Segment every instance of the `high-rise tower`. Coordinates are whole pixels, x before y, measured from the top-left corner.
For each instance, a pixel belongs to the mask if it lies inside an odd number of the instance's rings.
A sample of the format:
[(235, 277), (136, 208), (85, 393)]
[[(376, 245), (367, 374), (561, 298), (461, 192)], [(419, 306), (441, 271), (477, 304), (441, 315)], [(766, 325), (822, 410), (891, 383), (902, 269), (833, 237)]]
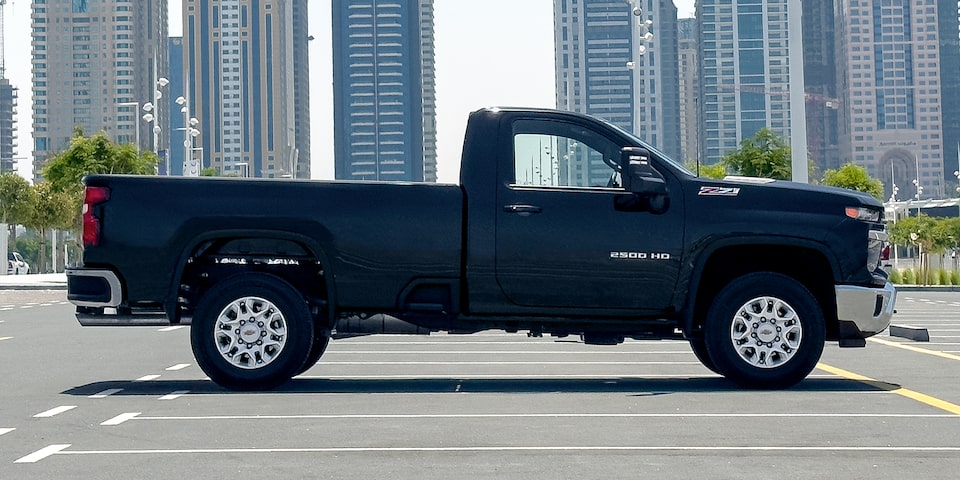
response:
[[(676, 159), (681, 159), (678, 54), (677, 11), (672, 2), (589, 0), (554, 0), (557, 108), (599, 116), (634, 134)], [(600, 175), (604, 168), (590, 169)]]
[(933, 0), (916, 1), (900, 0), (837, 0), (840, 113), (840, 147), (841, 163), (853, 162), (866, 168), (870, 176), (884, 181), (887, 197), (891, 196), (893, 183), (899, 188), (899, 199), (940, 197), (944, 194), (942, 121), (937, 2)]
[[(196, 140), (187, 149), (201, 149), (203, 167), (211, 167), (221, 173), (243, 176), (284, 178), (309, 176), (309, 126), (302, 125), (308, 118), (309, 92), (302, 80), (308, 77), (306, 21), (307, 0), (186, 0), (184, 4), (183, 41), (186, 82), (184, 99), (179, 103), (184, 116), (198, 133)], [(197, 153), (189, 152), (189, 160), (197, 160)]]
[(436, 181), (436, 153), (433, 34), (433, 0), (340, 0), (332, 3), (334, 85), (335, 175), (337, 179), (397, 181)]
[(702, 0), (697, 3), (698, 34), (701, 47), (700, 94), (700, 159), (703, 164), (716, 164), (727, 154), (737, 150), (742, 140), (753, 136), (762, 128), (766, 127), (786, 138), (791, 138), (791, 121), (789, 27), (788, 9), (790, 0)]
[[(33, 131), (34, 178), (39, 179), (40, 171), (49, 157), (66, 148), (78, 127), (88, 134), (104, 131), (113, 140), (120, 143), (136, 143), (144, 150), (155, 150), (154, 138), (162, 144), (166, 134), (153, 135), (152, 124), (143, 119), (143, 105), (156, 99), (156, 81), (165, 74), (167, 39), (167, 0), (124, 1), (120, 0), (72, 0), (68, 2), (48, 3), (45, 8), (34, 8), (31, 14), (32, 24)], [(165, 109), (160, 112), (161, 117), (166, 115)]]

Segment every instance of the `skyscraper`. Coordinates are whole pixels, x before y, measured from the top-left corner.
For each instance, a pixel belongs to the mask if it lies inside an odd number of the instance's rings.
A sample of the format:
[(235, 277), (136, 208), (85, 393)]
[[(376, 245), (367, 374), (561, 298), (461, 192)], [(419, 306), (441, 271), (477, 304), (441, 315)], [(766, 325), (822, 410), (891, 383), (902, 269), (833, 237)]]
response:
[(185, 0), (183, 12), (186, 92), (180, 105), (185, 119), (197, 118), (198, 142), (185, 148), (185, 156), (196, 159), (198, 154), (187, 150), (202, 149), (203, 167), (212, 167), (221, 173), (243, 176), (288, 178), (309, 176), (309, 126), (301, 124), (308, 118), (309, 90), (296, 77), (308, 78), (306, 19), (307, 0)]
[(937, 7), (937, 0), (908, 1), (904, 0), (838, 0), (838, 16), (840, 119), (840, 147), (841, 163), (853, 162), (866, 168), (870, 175), (883, 181), (889, 198), (894, 182), (899, 190), (899, 199), (941, 197), (944, 180), (941, 95)]
[(0, 70), (0, 173), (9, 172), (16, 172), (17, 168), (17, 164), (14, 158), (14, 150), (17, 145), (17, 136), (16, 119), (17, 109), (18, 89), (10, 83), (9, 79), (5, 78)]
[(808, 151), (810, 157), (817, 166), (821, 174), (828, 169), (836, 169), (841, 166), (838, 143), (838, 111), (840, 107), (837, 92), (837, 60), (834, 0), (806, 0), (802, 1), (803, 35), (804, 84)]
[(436, 181), (436, 153), (433, 33), (433, 0), (340, 0), (332, 3), (333, 41), (335, 175), (337, 179), (400, 181)]
[(676, 159), (686, 162), (696, 162), (698, 157), (698, 129), (699, 119), (697, 110), (699, 83), (698, 79), (699, 67), (699, 60), (695, 18), (678, 19), (678, 35), (679, 75), (680, 85), (679, 92), (681, 155)]
[[(40, 171), (47, 159), (68, 146), (76, 128), (81, 128), (87, 135), (102, 131), (118, 143), (138, 143), (139, 149), (155, 149), (152, 125), (143, 119), (142, 105), (155, 100), (156, 80), (165, 73), (167, 28), (167, 0), (124, 1), (120, 0), (73, 0), (69, 2), (48, 2), (41, 8), (34, 8), (32, 14), (33, 131), (34, 178), (40, 179)], [(161, 117), (167, 113), (161, 110)]]
[[(593, 0), (554, 0), (557, 108), (599, 116), (634, 134), (676, 159), (681, 159), (677, 19), (677, 11), (672, 2), (660, 2)], [(590, 169), (600, 175), (603, 169)]]
[[(937, 0), (938, 35), (940, 47), (940, 79), (942, 92), (960, 92), (960, 13), (957, 0)], [(955, 184), (959, 180), (952, 174), (960, 169), (960, 95), (955, 94), (941, 95), (942, 109), (942, 123), (944, 170), (945, 184)], [(958, 192), (954, 189), (946, 188), (945, 197), (955, 196)]]
[(700, 159), (703, 164), (715, 164), (727, 154), (736, 150), (742, 140), (754, 136), (761, 128), (768, 127), (778, 135), (791, 138), (789, 38), (788, 0), (699, 0), (697, 4), (699, 42), (701, 46), (700, 99)]

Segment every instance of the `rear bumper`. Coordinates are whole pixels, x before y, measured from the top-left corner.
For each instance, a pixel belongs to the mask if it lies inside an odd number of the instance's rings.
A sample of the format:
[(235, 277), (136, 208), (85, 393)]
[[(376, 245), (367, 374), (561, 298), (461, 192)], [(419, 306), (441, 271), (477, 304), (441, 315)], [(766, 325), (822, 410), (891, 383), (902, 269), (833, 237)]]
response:
[(894, 312), (896, 297), (896, 290), (890, 282), (886, 282), (883, 287), (863, 287), (847, 285), (836, 286), (837, 316), (842, 326), (846, 325), (849, 328), (841, 328), (842, 337), (853, 337), (865, 338), (881, 332), (889, 326)]
[(123, 297), (122, 287), (118, 277), (113, 271), (104, 269), (67, 268), (66, 272), (67, 280), (67, 299), (75, 305), (82, 307), (116, 307), (121, 304)]

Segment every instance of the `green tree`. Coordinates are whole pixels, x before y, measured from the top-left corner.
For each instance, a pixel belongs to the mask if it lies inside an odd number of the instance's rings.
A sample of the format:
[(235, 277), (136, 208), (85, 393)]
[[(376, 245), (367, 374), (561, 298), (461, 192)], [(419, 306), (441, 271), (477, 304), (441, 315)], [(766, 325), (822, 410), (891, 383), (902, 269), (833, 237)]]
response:
[(948, 232), (943, 226), (944, 222), (920, 213), (918, 216), (902, 218), (889, 227), (889, 237), (891, 242), (896, 245), (914, 245), (919, 249), (920, 267), (917, 282), (924, 285), (930, 283), (931, 277), (929, 269), (929, 254), (934, 253), (942, 253), (951, 245), (953, 241)]
[(832, 169), (827, 170), (824, 174), (822, 184), (830, 186), (845, 188), (852, 190), (868, 193), (879, 200), (883, 202), (883, 185), (881, 181), (870, 177), (865, 168), (851, 163), (849, 163), (836, 170)]
[[(12, 172), (0, 174), (0, 224), (23, 224), (32, 212), (36, 202), (35, 192), (27, 180)], [(16, 228), (12, 228), (13, 234), (11, 245), (16, 245)], [(6, 252), (0, 252), (5, 259)], [(0, 232), (0, 234), (7, 234), (7, 232)]]
[[(23, 223), (25, 227), (37, 230), (39, 234), (40, 252), (46, 252), (46, 240), (49, 233), (55, 229), (68, 229), (74, 227), (79, 209), (79, 202), (77, 196), (68, 192), (55, 190), (50, 182), (42, 182), (34, 187), (36, 194), (37, 201), (32, 213)], [(47, 255), (40, 255), (37, 273), (47, 272)]]
[(59, 153), (50, 159), (42, 171), (43, 176), (50, 184), (54, 191), (70, 193), (79, 197), (83, 189), (81, 179), (87, 174), (129, 174), (148, 175), (155, 174), (159, 158), (151, 151), (138, 151), (136, 146), (132, 144), (117, 145), (108, 138), (103, 131), (90, 137), (84, 137), (82, 130), (77, 129), (68, 149)]
[(727, 174), (726, 165), (721, 162), (711, 165), (697, 165), (695, 162), (691, 161), (684, 165), (691, 171), (698, 174), (702, 178), (723, 179)]
[(743, 140), (739, 149), (726, 155), (720, 162), (726, 166), (727, 171), (734, 172), (738, 175), (786, 180), (790, 180), (792, 176), (791, 161), (791, 150), (784, 138), (776, 134), (768, 128), (764, 127), (757, 132), (753, 137)]

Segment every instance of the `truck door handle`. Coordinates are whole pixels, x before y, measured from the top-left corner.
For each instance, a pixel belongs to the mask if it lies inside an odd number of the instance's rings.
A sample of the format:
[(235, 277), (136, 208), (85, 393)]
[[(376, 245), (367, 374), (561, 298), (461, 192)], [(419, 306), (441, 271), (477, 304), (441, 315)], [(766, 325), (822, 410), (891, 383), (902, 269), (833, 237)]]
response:
[(503, 207), (504, 212), (509, 213), (515, 213), (524, 216), (541, 213), (541, 207), (530, 205), (522, 205), (518, 204), (516, 205), (507, 205)]

